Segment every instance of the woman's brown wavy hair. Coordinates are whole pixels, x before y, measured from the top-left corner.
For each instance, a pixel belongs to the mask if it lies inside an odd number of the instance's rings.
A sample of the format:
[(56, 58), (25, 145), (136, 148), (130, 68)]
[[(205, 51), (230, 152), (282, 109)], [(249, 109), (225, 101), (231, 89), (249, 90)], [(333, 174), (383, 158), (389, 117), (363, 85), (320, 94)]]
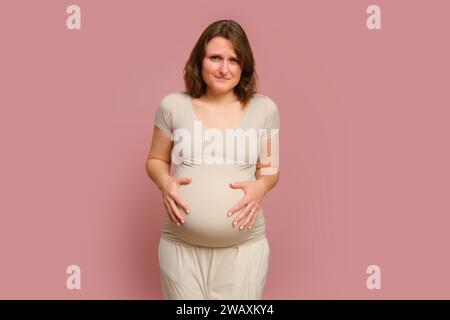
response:
[(205, 55), (205, 50), (208, 42), (213, 38), (218, 36), (229, 40), (232, 44), (240, 64), (242, 72), (239, 83), (233, 88), (234, 92), (245, 106), (257, 91), (257, 75), (255, 69), (255, 63), (249, 42), (245, 32), (239, 24), (233, 20), (220, 20), (212, 23), (204, 30), (191, 52), (183, 71), (186, 93), (195, 98), (201, 97), (206, 91), (207, 86), (202, 77), (202, 62)]

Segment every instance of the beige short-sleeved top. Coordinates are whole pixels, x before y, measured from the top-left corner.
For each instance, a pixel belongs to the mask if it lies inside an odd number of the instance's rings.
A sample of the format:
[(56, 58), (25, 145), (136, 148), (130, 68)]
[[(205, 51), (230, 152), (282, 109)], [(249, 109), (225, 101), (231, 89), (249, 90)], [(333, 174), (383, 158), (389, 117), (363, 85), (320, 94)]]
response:
[(254, 225), (251, 229), (239, 230), (238, 226), (233, 227), (232, 222), (242, 209), (230, 217), (226, 216), (227, 211), (233, 207), (244, 195), (243, 189), (230, 189), (229, 182), (255, 180), (256, 162), (261, 154), (261, 144), (269, 137), (278, 137), (280, 126), (280, 119), (277, 106), (271, 98), (256, 92), (245, 108), (240, 121), (234, 128), (223, 130), (204, 127), (201, 121), (197, 118), (193, 108), (191, 97), (186, 93), (181, 91), (168, 94), (161, 101), (155, 113), (154, 124), (166, 134), (171, 136), (174, 142), (172, 150), (172, 162), (175, 167), (176, 176), (191, 177), (193, 182), (179, 187), (179, 195), (191, 206), (191, 212), (187, 215), (182, 208), (178, 207), (186, 222), (179, 226), (170, 221), (166, 211), (162, 235), (165, 239), (188, 245), (195, 245), (209, 247), (226, 247), (265, 237), (265, 222), (263, 210), (261, 206)]

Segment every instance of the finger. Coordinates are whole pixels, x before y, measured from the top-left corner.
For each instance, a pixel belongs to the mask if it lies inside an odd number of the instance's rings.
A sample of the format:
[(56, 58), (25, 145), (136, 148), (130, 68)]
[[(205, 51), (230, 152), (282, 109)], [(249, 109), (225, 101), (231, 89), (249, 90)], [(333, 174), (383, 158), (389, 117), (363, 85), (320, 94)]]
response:
[(170, 220), (174, 223), (179, 223), (176, 219), (176, 218), (170, 205), (166, 198), (164, 198), (164, 202), (166, 209), (167, 209)]
[(181, 185), (183, 185), (191, 183), (192, 179), (193, 178), (187, 177), (181, 177), (179, 178), (175, 181)]
[(243, 197), (242, 199), (237, 202), (235, 206), (234, 206), (228, 211), (226, 215), (229, 217), (237, 211), (244, 207), (247, 204), (248, 200), (246, 197)]
[(250, 222), (248, 226), (248, 229), (251, 229), (255, 223), (255, 222), (260, 210), (259, 206), (257, 206)]
[(244, 188), (246, 184), (244, 183), (246, 182), (237, 181), (239, 182), (232, 182), (229, 184), (231, 188), (236, 189), (240, 188)]
[(250, 203), (250, 201), (246, 206), (241, 212), (238, 216), (238, 217), (235, 218), (233, 222), (233, 226), (236, 226), (241, 220), (247, 216), (251, 208), (253, 207), (254, 203)]
[(185, 209), (186, 213), (189, 213), (190, 211), (190, 209), (186, 202), (178, 195), (174, 194), (172, 196), (176, 202), (179, 206), (183, 207), (184, 211)]
[(240, 225), (239, 229), (241, 230), (248, 227), (250, 222), (255, 215), (256, 210), (256, 206), (253, 206), (249, 211), (247, 215), (247, 216), (244, 217), (243, 221)]
[(184, 223), (184, 219), (183, 218), (179, 212), (177, 207), (175, 203), (172, 199), (168, 199), (169, 203), (170, 204), (174, 214), (176, 218), (178, 223)]

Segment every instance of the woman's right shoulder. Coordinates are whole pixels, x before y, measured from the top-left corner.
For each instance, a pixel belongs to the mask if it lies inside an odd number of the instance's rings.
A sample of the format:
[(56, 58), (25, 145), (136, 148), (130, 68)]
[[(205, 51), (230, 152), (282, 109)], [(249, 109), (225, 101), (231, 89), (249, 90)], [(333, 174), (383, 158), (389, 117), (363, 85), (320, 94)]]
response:
[(168, 102), (175, 102), (179, 101), (187, 96), (187, 93), (183, 91), (173, 91), (162, 97), (161, 101)]
[(165, 110), (169, 110), (173, 108), (175, 108), (181, 103), (182, 103), (185, 98), (187, 94), (183, 91), (174, 91), (167, 94), (161, 98), (160, 103), (160, 108), (164, 109)]

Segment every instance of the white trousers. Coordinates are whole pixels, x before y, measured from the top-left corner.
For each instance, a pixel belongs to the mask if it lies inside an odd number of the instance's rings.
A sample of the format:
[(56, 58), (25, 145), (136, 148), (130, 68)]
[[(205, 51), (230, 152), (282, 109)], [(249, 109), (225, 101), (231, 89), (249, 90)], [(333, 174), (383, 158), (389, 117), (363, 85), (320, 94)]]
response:
[(216, 248), (195, 246), (178, 243), (162, 238), (160, 240), (158, 250), (161, 284), (165, 300), (182, 300), (191, 299), (195, 300), (222, 299), (231, 299), (242, 300), (247, 299), (258, 300), (262, 298), (268, 272), (270, 251), (268, 242), (266, 237), (260, 239), (246, 242), (232, 247)]

